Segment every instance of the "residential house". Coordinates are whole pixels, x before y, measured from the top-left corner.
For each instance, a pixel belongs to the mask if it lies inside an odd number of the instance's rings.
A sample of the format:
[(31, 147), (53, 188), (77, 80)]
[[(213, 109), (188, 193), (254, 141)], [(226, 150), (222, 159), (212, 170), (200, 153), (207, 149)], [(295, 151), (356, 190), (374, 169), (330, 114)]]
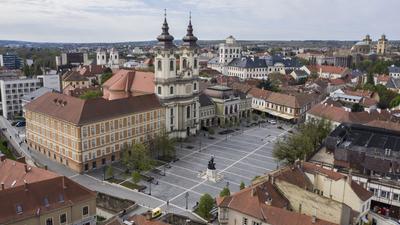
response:
[(89, 225), (96, 225), (96, 193), (78, 184), (66, 177), (54, 173), (47, 170), (29, 166), (26, 164), (1, 157), (0, 160), (0, 180), (1, 184), (0, 195), (0, 224), (7, 225), (35, 225), (39, 224), (54, 225), (72, 224)]

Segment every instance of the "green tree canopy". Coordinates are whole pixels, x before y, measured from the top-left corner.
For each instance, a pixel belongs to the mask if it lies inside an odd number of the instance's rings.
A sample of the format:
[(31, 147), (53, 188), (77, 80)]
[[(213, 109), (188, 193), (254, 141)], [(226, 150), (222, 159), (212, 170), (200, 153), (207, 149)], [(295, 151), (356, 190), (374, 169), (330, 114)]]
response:
[(138, 171), (134, 171), (134, 173), (133, 171), (131, 175), (132, 179), (132, 181), (135, 185), (136, 184), (141, 180), (141, 176), (139, 172)]
[(211, 217), (210, 212), (214, 206), (215, 200), (207, 193), (200, 198), (199, 205), (197, 211), (198, 209), (198, 214), (203, 218), (207, 220), (209, 220)]
[(240, 190), (244, 189), (245, 188), (245, 184), (242, 180), (240, 183)]
[(101, 76), (101, 78), (100, 83), (103, 84), (109, 79), (111, 78), (113, 74), (112, 75), (112, 71), (110, 72), (106, 71), (108, 72), (104, 72)]
[(327, 137), (331, 130), (331, 123), (324, 119), (321, 120), (311, 121), (301, 125), (298, 132), (290, 134), (286, 139), (281, 139), (277, 141), (274, 147), (273, 152), (274, 157), (281, 161), (289, 164), (294, 163), (295, 160), (300, 159), (304, 159), (311, 155), (323, 142), (323, 140)]
[(354, 112), (362, 112), (364, 111), (364, 107), (358, 103), (356, 103), (352, 105), (351, 111)]
[(89, 90), (83, 93), (83, 94), (79, 96), (79, 98), (87, 100), (89, 99), (93, 99), (101, 97), (104, 94), (99, 90)]
[(397, 95), (396, 97), (391, 100), (389, 106), (390, 104), (390, 108), (392, 108), (396, 107), (400, 105), (400, 95)]
[(150, 170), (153, 166), (154, 163), (150, 156), (149, 151), (144, 144), (140, 143), (136, 143), (138, 144), (134, 144), (131, 148), (127, 147), (127, 148), (123, 150), (123, 154), (122, 161), (125, 166), (130, 170), (145, 171)]
[(221, 197), (225, 197), (230, 196), (230, 189), (228, 187), (224, 187), (221, 191), (219, 195)]
[(161, 133), (154, 137), (150, 144), (152, 149), (156, 156), (157, 157), (162, 157), (167, 159), (171, 159), (175, 157), (176, 153), (175, 147), (176, 141), (176, 140), (169, 137), (165, 130), (164, 129)]

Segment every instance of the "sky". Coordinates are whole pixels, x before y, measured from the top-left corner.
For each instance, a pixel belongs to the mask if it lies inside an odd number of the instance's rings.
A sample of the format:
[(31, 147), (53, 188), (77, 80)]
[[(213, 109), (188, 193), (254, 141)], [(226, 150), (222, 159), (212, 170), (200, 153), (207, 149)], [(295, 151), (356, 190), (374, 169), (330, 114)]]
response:
[(164, 8), (167, 8), (167, 16), (170, 28), (170, 32), (176, 39), (180, 39), (185, 35), (190, 11), (192, 12), (192, 20), (195, 35), (201, 40), (220, 40), (232, 35), (240, 40), (359, 40), (369, 33), (374, 41), (384, 32), (389, 40), (400, 40), (400, 12), (400, 0), (0, 0), (0, 40), (18, 40), (44, 42), (111, 42), (155, 40), (160, 33), (163, 19)]

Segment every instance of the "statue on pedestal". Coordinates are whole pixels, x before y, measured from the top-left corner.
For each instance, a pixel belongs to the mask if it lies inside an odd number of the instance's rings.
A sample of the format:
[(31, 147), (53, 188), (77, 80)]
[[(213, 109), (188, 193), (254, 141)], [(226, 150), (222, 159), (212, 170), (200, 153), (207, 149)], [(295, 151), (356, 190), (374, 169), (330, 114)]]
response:
[(211, 170), (215, 170), (216, 169), (215, 166), (214, 158), (212, 155), (211, 158), (209, 162), (208, 163), (208, 169)]

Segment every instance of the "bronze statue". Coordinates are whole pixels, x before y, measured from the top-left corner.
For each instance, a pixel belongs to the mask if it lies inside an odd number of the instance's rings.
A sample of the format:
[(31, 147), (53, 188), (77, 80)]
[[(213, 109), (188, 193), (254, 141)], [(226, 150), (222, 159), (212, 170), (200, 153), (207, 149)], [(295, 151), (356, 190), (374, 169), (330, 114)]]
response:
[(215, 167), (214, 157), (212, 155), (211, 158), (209, 162), (208, 163), (208, 169), (213, 170), (217, 169)]

